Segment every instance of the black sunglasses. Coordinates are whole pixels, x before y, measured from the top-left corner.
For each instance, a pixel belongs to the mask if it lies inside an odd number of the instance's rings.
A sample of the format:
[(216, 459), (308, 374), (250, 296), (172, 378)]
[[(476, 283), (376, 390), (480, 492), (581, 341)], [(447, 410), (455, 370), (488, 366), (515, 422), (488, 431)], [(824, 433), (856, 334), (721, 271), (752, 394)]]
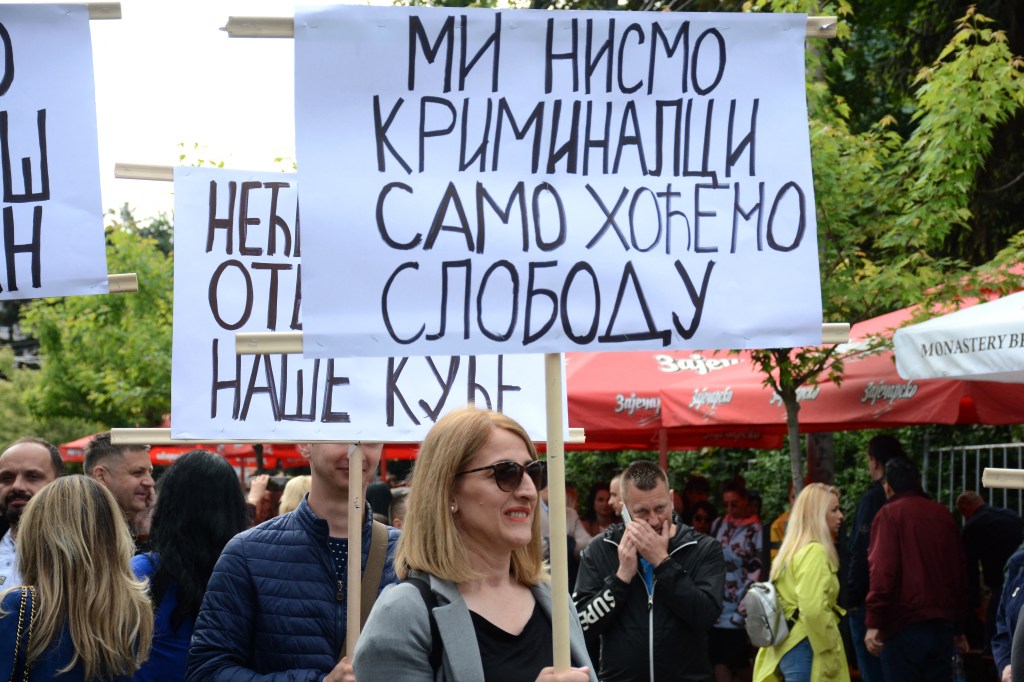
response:
[(520, 486), (524, 473), (528, 475), (539, 492), (547, 487), (547, 466), (546, 461), (537, 460), (524, 465), (511, 461), (500, 461), (490, 465), (456, 473), (455, 477), (466, 474), (488, 470), (493, 470), (493, 477), (498, 488), (505, 492), (514, 492)]

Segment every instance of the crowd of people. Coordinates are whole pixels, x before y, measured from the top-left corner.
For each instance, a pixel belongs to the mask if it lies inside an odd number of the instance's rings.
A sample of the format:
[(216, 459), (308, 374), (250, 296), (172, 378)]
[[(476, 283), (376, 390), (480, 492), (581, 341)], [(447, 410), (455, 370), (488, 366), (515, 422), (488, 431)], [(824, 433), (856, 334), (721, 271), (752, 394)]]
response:
[[(84, 475), (66, 475), (57, 449), (39, 438), (21, 438), (0, 455), (0, 653), (0, 680), (209, 680), (270, 679), (344, 681), (405, 680), (582, 682), (592, 680), (773, 681), (849, 680), (851, 658), (864, 681), (951, 680), (954, 651), (967, 651), (972, 614), (981, 610), (984, 589), (991, 593), (979, 645), (991, 647), (1001, 682), (1010, 682), (1012, 641), (1024, 595), (1024, 522), (1013, 512), (989, 506), (972, 490), (959, 495), (962, 531), (949, 511), (922, 492), (917, 468), (890, 435), (871, 439), (866, 457), (873, 484), (861, 495), (844, 543), (839, 489), (811, 482), (791, 497), (791, 507), (771, 525), (762, 525), (756, 498), (737, 477), (714, 496), (707, 478), (692, 474), (678, 495), (657, 463), (639, 460), (589, 490), (582, 516), (569, 493), (566, 512), (571, 576), (569, 669), (552, 668), (552, 594), (546, 556), (549, 547), (546, 466), (522, 427), (506, 415), (469, 407), (440, 418), (422, 444), (411, 479), (399, 488), (372, 482), (382, 453), (380, 443), (302, 445), (312, 473), (285, 481), (264, 475), (253, 478), (247, 498), (234, 469), (221, 457), (199, 449), (184, 455), (164, 472), (156, 487), (146, 447), (113, 445), (108, 433), (95, 437), (85, 452)], [(349, 498), (356, 493), (369, 502), (362, 525), (361, 633), (355, 651), (346, 651)], [(788, 635), (759, 650), (748, 642), (744, 594), (760, 581), (772, 581), (788, 626)], [(362, 455), (364, 489), (349, 490), (350, 454)], [(842, 629), (848, 624), (853, 651), (848, 657)]]

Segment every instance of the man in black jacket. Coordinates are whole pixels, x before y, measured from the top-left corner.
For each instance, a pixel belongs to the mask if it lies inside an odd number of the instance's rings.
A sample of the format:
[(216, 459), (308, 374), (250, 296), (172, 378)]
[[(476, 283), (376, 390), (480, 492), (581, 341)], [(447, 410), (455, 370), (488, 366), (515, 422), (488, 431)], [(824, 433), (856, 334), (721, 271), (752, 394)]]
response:
[(574, 598), (584, 632), (590, 638), (601, 637), (600, 679), (608, 682), (653, 680), (711, 681), (712, 671), (708, 656), (707, 632), (721, 611), (725, 568), (720, 544), (674, 519), (671, 493), (665, 472), (652, 462), (639, 461), (631, 464), (621, 476), (622, 503), (633, 521), (609, 527), (604, 534), (594, 538), (583, 553)]
[(994, 635), (999, 603), (1004, 581), (1004, 569), (1009, 559), (1024, 541), (1024, 521), (1014, 510), (988, 505), (976, 491), (966, 491), (957, 497), (957, 506), (965, 521), (961, 532), (967, 559), (967, 571), (972, 613), (982, 605), (981, 581), (990, 591), (985, 620), (983, 649), (988, 649)]
[(872, 482), (858, 503), (848, 544), (849, 562), (847, 577), (847, 604), (851, 637), (855, 652), (859, 671), (863, 682), (882, 682), (881, 660), (868, 652), (864, 642), (866, 632), (865, 617), (865, 602), (869, 589), (868, 551), (872, 522), (886, 500), (882, 480), (886, 463), (891, 459), (906, 456), (901, 444), (896, 438), (890, 435), (878, 435), (870, 440), (867, 447), (867, 463)]

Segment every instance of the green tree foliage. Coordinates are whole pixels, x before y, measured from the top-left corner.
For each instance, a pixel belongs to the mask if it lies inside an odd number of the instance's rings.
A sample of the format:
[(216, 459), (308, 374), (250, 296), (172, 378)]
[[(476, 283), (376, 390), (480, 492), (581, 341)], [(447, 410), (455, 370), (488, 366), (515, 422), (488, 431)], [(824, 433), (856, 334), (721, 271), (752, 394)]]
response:
[[(849, 104), (833, 96), (824, 83), (809, 83), (810, 121), (818, 214), (823, 313), (826, 320), (860, 321), (925, 299), (926, 295), (950, 297), (957, 289), (939, 286), (971, 274), (967, 265), (949, 258), (942, 248), (953, 229), (969, 229), (972, 220), (971, 199), (990, 152), (996, 129), (1024, 109), (1024, 81), (1021, 74), (1023, 62), (1009, 51), (1004, 34), (991, 28), (989, 20), (971, 10), (959, 21), (954, 34), (932, 64), (918, 74), (910, 119), (914, 127), (906, 139), (890, 128), (890, 119), (860, 133), (851, 129)], [(803, 481), (796, 389), (823, 376), (842, 381), (842, 358), (835, 354), (836, 349), (768, 349), (754, 353), (769, 386), (779, 394), (787, 409), (791, 456), (791, 477), (798, 489)], [(843, 59), (842, 52), (809, 52), (810, 74), (828, 72), (828, 66)], [(802, 2), (774, 2), (771, 8), (789, 11), (807, 9)]]
[(136, 272), (140, 281), (137, 293), (43, 299), (31, 302), (23, 313), (22, 320), (26, 330), (39, 340), (42, 365), (39, 382), (27, 393), (28, 403), (34, 415), (44, 419), (61, 415), (78, 417), (111, 426), (157, 426), (170, 410), (170, 384), (173, 260), (156, 239), (141, 236), (133, 226), (134, 220), (107, 228), (107, 257), (109, 272)]
[(126, 202), (117, 212), (112, 209), (107, 212), (108, 217), (114, 218), (111, 229), (134, 233), (140, 237), (153, 240), (159, 251), (165, 255), (170, 255), (173, 251), (173, 226), (168, 216), (164, 213), (145, 221), (139, 221), (135, 216), (131, 207)]
[(43, 438), (57, 445), (100, 430), (100, 424), (73, 417), (55, 416), (37, 417), (30, 412), (25, 397), (38, 387), (41, 376), (38, 371), (17, 366), (13, 350), (6, 348), (0, 348), (0, 450), (6, 448), (8, 444), (21, 437), (34, 436)]
[[(833, 92), (850, 103), (852, 128), (859, 133), (887, 117), (903, 137), (909, 137), (916, 128), (914, 95), (921, 69), (928, 69), (947, 46), (949, 36), (957, 34), (964, 16), (976, 13), (991, 17), (995, 22), (981, 27), (1003, 29), (997, 40), (1005, 42), (1012, 54), (1024, 54), (1024, 3), (1003, 0), (850, 0), (854, 12), (849, 20), (852, 30), (848, 39), (839, 41), (845, 58), (829, 65), (829, 81)], [(971, 214), (970, 229), (955, 229), (948, 234), (941, 249), (948, 255), (977, 265), (989, 260), (1002, 248), (1008, 237), (1024, 229), (1024, 172), (1024, 116), (1019, 113), (994, 127), (992, 150), (969, 193)], [(955, 107), (972, 106), (967, 100), (968, 90), (954, 92), (948, 103)], [(1007, 82), (1000, 79), (970, 84), (972, 91), (982, 87), (999, 87)]]

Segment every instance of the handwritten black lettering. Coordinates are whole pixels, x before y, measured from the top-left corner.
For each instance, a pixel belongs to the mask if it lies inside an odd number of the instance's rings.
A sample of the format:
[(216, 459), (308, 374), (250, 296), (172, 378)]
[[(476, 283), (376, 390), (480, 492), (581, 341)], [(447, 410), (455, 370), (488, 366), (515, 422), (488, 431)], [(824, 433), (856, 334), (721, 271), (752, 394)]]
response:
[(19, 193), (14, 190), (10, 140), (9, 135), (9, 115), (7, 111), (0, 111), (0, 164), (2, 164), (3, 188), (3, 203), (25, 203), (46, 201), (50, 199), (50, 190), (46, 133), (46, 109), (39, 109), (36, 114), (38, 161), (40, 172), (40, 188), (36, 192), (32, 172), (31, 157), (22, 157), (21, 162), (21, 170), (23, 185), (23, 192)]

